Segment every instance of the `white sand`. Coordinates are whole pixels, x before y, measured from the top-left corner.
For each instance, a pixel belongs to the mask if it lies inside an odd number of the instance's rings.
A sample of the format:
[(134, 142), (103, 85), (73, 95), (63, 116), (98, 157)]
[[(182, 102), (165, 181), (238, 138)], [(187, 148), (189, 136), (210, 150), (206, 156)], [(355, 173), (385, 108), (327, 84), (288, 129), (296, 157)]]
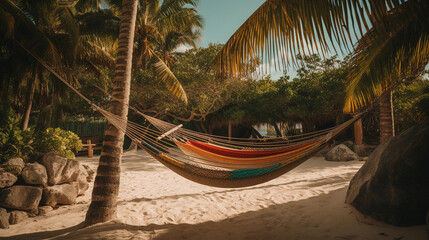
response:
[[(141, 151), (124, 155), (118, 209), (118, 219), (113, 222), (100, 224), (87, 228), (81, 228), (91, 195), (91, 187), (86, 194), (78, 199), (79, 204), (72, 206), (62, 206), (46, 215), (28, 219), (7, 229), (0, 230), (1, 239), (182, 239), (320, 239), (390, 239), (413, 240), (428, 239), (424, 226), (407, 227), (403, 228), (377, 223), (370, 225), (359, 222), (348, 206), (344, 202), (348, 184), (350, 180), (363, 163), (358, 161), (344, 162), (328, 162), (319, 157), (312, 158), (294, 170), (272, 181), (252, 187), (237, 189), (223, 189), (204, 186), (189, 181), (175, 174)], [(80, 158), (78, 159), (96, 169), (98, 157), (92, 159)]]

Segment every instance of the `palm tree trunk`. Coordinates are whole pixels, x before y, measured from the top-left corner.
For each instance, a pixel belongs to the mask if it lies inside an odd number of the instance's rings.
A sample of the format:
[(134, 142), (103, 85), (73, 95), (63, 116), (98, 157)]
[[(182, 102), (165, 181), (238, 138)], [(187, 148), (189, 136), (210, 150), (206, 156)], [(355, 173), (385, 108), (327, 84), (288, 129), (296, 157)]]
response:
[[(106, 128), (102, 151), (92, 194), (92, 199), (85, 220), (85, 225), (90, 225), (102, 222), (110, 221), (116, 217), (117, 201), (119, 190), (121, 157), (123, 150), (124, 133), (109, 123)], [(114, 78), (112, 99), (110, 111), (124, 119), (127, 119), (130, 89), (134, 35), (136, 21), (137, 7), (137, 0), (122, 0), (122, 14), (118, 44), (118, 52), (116, 61), (115, 80)]]
[(391, 137), (395, 135), (394, 128), (394, 117), (393, 112), (392, 95), (392, 91), (390, 91), (382, 95), (380, 102), (380, 134), (381, 138), (380, 139), (380, 143), (384, 142), (385, 141)]
[(35, 89), (37, 78), (37, 66), (34, 66), (32, 82), (26, 99), (26, 109), (24, 115), (23, 121), (22, 130), (26, 130), (28, 127), (29, 120), (32, 107), (32, 104), (34, 96)]

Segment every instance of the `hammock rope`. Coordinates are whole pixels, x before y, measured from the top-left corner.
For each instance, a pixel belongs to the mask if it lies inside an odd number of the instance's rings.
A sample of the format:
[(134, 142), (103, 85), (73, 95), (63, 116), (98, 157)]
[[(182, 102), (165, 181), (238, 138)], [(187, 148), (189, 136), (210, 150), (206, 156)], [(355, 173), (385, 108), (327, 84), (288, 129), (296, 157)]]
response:
[[(151, 124), (157, 128), (152, 130), (149, 126), (141, 125), (128, 120), (103, 109), (86, 97), (67, 81), (42, 59), (26, 48), (18, 41), (17, 44), (33, 57), (68, 87), (98, 111), (114, 126), (125, 134), (141, 148), (167, 167), (178, 174), (190, 180), (201, 184), (218, 187), (246, 187), (262, 183), (273, 179), (291, 170), (302, 163), (323, 148), (333, 139), (361, 117), (366, 111), (356, 115), (351, 119), (335, 127), (314, 132), (292, 136), (276, 138), (250, 139), (232, 138), (201, 133), (178, 127), (173, 124), (145, 115), (132, 106), (128, 107), (144, 117)], [(158, 140), (164, 133), (165, 138)], [(177, 127), (176, 131), (168, 132)]]

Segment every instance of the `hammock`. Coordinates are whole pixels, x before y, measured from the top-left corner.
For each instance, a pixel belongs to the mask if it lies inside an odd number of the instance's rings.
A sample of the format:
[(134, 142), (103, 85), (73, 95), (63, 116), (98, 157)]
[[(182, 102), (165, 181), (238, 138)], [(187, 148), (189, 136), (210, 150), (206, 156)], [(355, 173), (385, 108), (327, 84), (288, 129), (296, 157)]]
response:
[(330, 141), (341, 133), (362, 116), (364, 112), (358, 114), (351, 119), (336, 127), (315, 132), (288, 137), (261, 139), (243, 139), (222, 137), (191, 131), (161, 120), (143, 114), (131, 106), (128, 107), (144, 117), (158, 129), (153, 129), (124, 119), (101, 108), (88, 99), (68, 82), (45, 62), (18, 42), (19, 45), (66, 85), (101, 113), (110, 123), (123, 132), (149, 154), (174, 172), (192, 181), (209, 186), (222, 187), (246, 187), (262, 183), (273, 179), (295, 168), (327, 145)]
[[(192, 181), (209, 186), (222, 187), (246, 187), (262, 183), (273, 179), (291, 170), (302, 163), (323, 148), (334, 138), (340, 134), (365, 113), (360, 113), (351, 119), (331, 129), (295, 136), (291, 139), (285, 138), (277, 138), (272, 143), (270, 139), (255, 140), (247, 139), (230, 138), (200, 133), (185, 129), (179, 128), (176, 125), (139, 113), (159, 129), (154, 130), (129, 121), (125, 121), (119, 117), (107, 111), (100, 109), (99, 111), (115, 126), (123, 131), (144, 150), (164, 165), (180, 175)], [(178, 129), (167, 135), (168, 139), (156, 140), (161, 136), (174, 128)]]

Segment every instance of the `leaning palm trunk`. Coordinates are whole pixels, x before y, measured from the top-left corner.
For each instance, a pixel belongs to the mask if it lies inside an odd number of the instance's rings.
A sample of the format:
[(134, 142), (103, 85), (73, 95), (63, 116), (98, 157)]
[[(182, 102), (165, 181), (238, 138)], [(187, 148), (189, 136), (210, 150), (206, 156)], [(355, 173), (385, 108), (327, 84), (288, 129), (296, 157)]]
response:
[[(88, 210), (85, 221), (85, 225), (91, 225), (96, 223), (109, 221), (116, 217), (117, 199), (119, 190), (121, 155), (123, 150), (124, 132), (109, 123), (106, 129), (103, 143), (103, 147), (95, 180), (91, 203)], [(114, 78), (112, 99), (110, 111), (124, 119), (127, 119), (130, 88), (134, 34), (137, 10), (137, 0), (122, 0), (122, 14), (118, 44), (118, 52), (116, 61), (115, 80)]]
[(383, 94), (380, 100), (380, 134), (381, 138), (380, 139), (380, 143), (384, 142), (385, 141), (391, 137), (395, 135), (394, 128), (394, 117), (393, 112), (392, 95), (392, 91), (390, 91), (384, 94)]
[(33, 75), (33, 81), (32, 81), (29, 89), (28, 92), (26, 100), (26, 107), (23, 120), (22, 130), (26, 130), (28, 127), (30, 117), (35, 90), (37, 78), (37, 66), (34, 66)]

